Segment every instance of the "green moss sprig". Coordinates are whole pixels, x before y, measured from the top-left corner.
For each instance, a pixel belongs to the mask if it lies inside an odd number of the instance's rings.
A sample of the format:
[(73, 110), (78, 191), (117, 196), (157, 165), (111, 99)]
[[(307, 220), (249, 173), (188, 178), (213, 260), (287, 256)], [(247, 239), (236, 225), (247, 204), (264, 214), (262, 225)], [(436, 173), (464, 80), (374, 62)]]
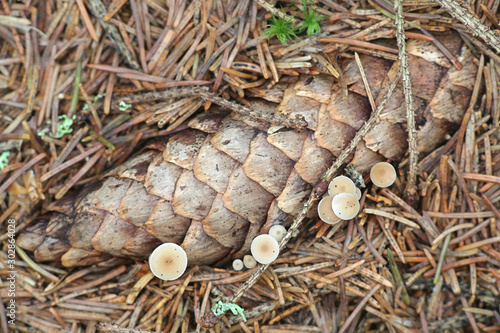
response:
[(321, 33), (321, 28), (319, 24), (319, 21), (327, 17), (328, 16), (322, 15), (318, 15), (318, 13), (314, 8), (310, 7), (307, 9), (305, 6), (304, 9), (303, 14), (305, 19), (300, 29), (300, 32), (303, 32), (305, 30), (307, 35), (310, 36)]
[(5, 151), (0, 154), (0, 171), (4, 169), (9, 163), (9, 159), (10, 153), (9, 151)]
[(273, 15), (267, 29), (263, 32), (262, 36), (266, 36), (269, 38), (275, 35), (282, 44), (286, 44), (288, 40), (293, 40), (292, 37), (299, 38), (296, 33), (306, 32), (307, 36), (312, 36), (321, 32), (319, 21), (327, 17), (327, 16), (319, 14), (315, 8), (307, 5), (307, 0), (302, 0), (302, 11), (304, 16), (304, 20), (300, 26), (296, 26), (293, 21), (293, 17), (286, 17), (286, 15), (280, 18)]
[(273, 15), (272, 21), (268, 28), (263, 32), (263, 36), (267, 36), (269, 38), (275, 35), (281, 42), (282, 44), (286, 44), (288, 39), (292, 40), (292, 36), (298, 38), (295, 33), (296, 28), (293, 22), (291, 22), (291, 18), (288, 19), (284, 18), (278, 18)]

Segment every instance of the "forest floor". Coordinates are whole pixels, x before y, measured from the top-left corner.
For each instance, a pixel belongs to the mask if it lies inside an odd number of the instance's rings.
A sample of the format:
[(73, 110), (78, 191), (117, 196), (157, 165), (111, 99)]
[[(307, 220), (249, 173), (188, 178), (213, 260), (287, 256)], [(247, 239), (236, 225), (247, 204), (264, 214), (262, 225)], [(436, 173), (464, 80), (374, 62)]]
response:
[[(395, 36), (400, 36), (392, 4), (385, 0), (318, 1), (211, 0), (130, 0), (0, 1), (0, 215), (2, 250), (0, 254), (0, 321), (3, 332), (181, 332), (202, 331), (201, 320), (220, 299), (244, 291), (236, 303), (243, 309), (247, 320), (228, 312), (209, 330), (217, 332), (410, 332), (451, 331), (500, 332), (500, 141), (499, 123), (500, 53), (498, 1), (478, 1), (463, 14), (453, 1), (403, 1), (406, 39), (426, 40), (442, 53), (448, 68), (464, 65), (434, 38), (450, 31), (458, 32), (478, 69), (466, 114), (446, 143), (427, 156), (419, 155), (411, 148), (398, 167), (399, 180), (388, 190), (369, 185), (363, 192), (361, 213), (354, 219), (331, 225), (309, 218), (296, 224), (298, 230), (273, 265), (240, 271), (227, 267), (193, 266), (177, 281), (161, 281), (153, 277), (144, 261), (111, 267), (96, 264), (89, 267), (67, 269), (56, 263), (35, 263), (18, 247), (13, 265), (9, 227), (21, 232), (54, 201), (99, 179), (100, 174), (128, 159), (145, 140), (176, 132), (191, 115), (209, 109), (215, 98), (194, 102), (195, 98), (175, 108), (156, 110), (153, 102), (138, 99), (142, 92), (198, 86), (208, 87), (211, 95), (246, 106), (248, 97), (262, 96), (278, 82), (287, 82), (302, 74), (326, 74), (335, 76), (344, 87), (341, 63), (359, 53), (395, 61), (405, 55)], [(411, 193), (413, 207), (404, 200)], [(134, 103), (124, 102), (131, 96), (137, 97)], [(252, 277), (257, 283), (244, 285)]]

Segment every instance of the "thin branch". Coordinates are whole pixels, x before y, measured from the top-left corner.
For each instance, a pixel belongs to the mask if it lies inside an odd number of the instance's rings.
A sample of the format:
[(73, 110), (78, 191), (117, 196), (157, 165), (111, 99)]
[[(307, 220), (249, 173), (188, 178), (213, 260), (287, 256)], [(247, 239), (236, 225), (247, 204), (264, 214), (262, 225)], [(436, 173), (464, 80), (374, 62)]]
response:
[[(297, 116), (293, 119), (284, 115), (262, 113), (249, 107), (240, 104), (236, 102), (230, 101), (220, 97), (210, 92), (204, 87), (185, 87), (181, 88), (171, 88), (163, 91), (151, 92), (146, 93), (120, 97), (119, 100), (127, 103), (150, 102), (154, 100), (166, 100), (172, 98), (193, 97), (197, 97), (207, 101), (212, 102), (224, 108), (235, 112), (244, 116), (248, 116), (258, 121), (278, 125), (282, 125), (286, 127), (293, 128), (299, 131), (304, 130), (308, 124), (302, 116)], [(99, 101), (94, 104), (95, 109), (99, 108), (102, 102)]]
[[(430, 33), (419, 25), (412, 21), (404, 21), (404, 24), (406, 24), (410, 27), (420, 30), (423, 34), (432, 39), (433, 44), (441, 51), (458, 70), (462, 70), (463, 66), (455, 56), (450, 52), (446, 46), (445, 46), (437, 39)], [(373, 6), (383, 14), (392, 19), (396, 20), (394, 11), (392, 7), (391, 8), (392, 3), (388, 0), (387, 1), (381, 0), (373, 0), (374, 2), (369, 1)]]
[[(375, 122), (380, 115), (391, 96), (401, 76), (401, 70), (398, 70), (396, 77), (390, 86), (388, 90), (386, 95), (376, 110), (371, 116), (367, 122), (363, 125), (352, 140), (347, 148), (343, 150), (336, 161), (329, 170), (326, 171), (322, 178), (325, 181), (330, 181), (333, 177), (333, 176), (351, 153), (352, 153), (361, 140), (368, 132), (373, 126)], [(362, 71), (362, 75), (364, 75), (364, 71), (361, 67), (359, 71)]]
[(406, 51), (406, 45), (404, 28), (404, 24), (402, 4), (402, 0), (395, 0), (394, 4), (395, 8), (396, 36), (398, 46), (399, 54), (400, 67), (402, 71), (402, 78), (405, 101), (406, 112), (409, 149), (409, 172), (406, 187), (404, 192), (404, 196), (406, 200), (410, 205), (414, 206), (418, 200), (416, 181), (417, 179), (418, 157), (417, 143), (415, 123), (415, 115), (413, 107), (413, 99), (411, 81), (409, 70), (408, 59)]
[(300, 22), (299, 21), (299, 20), (293, 16), (287, 15), (283, 10), (279, 10), (274, 7), (274, 6), (263, 0), (257, 0), (257, 3), (272, 14), (273, 16), (281, 18), (286, 18), (284, 19), (289, 20), (294, 23)]
[(483, 24), (481, 23), (479, 19), (453, 0), (436, 0), (437, 3), (444, 9), (453, 17), (457, 20), (463, 23), (466, 27), (470, 29), (475, 36), (479, 36), (483, 40), (498, 53), (500, 54), (500, 35)]

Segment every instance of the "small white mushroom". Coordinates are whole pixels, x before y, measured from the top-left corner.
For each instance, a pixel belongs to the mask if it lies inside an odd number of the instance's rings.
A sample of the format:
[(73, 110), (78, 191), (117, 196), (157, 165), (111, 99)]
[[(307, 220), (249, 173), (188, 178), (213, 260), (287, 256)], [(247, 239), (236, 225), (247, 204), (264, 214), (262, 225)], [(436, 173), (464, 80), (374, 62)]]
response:
[(335, 224), (341, 220), (339, 217), (337, 217), (333, 211), (332, 207), (332, 203), (333, 197), (331, 196), (326, 196), (319, 202), (318, 207), (318, 214), (321, 220), (326, 223), (329, 224)]
[(336, 216), (343, 220), (348, 220), (353, 218), (359, 213), (360, 207), (359, 202), (354, 194), (346, 193), (340, 193), (333, 198), (332, 203), (332, 209)]
[(262, 264), (268, 264), (274, 261), (278, 257), (279, 253), (279, 244), (275, 238), (267, 234), (263, 234), (254, 238), (251, 244), (251, 252), (253, 256), (256, 261)]
[(355, 195), (358, 201), (361, 199), (362, 193), (360, 189), (356, 187), (355, 191)]
[(350, 193), (354, 194), (355, 192), (355, 185), (351, 179), (345, 176), (338, 176), (331, 181), (329, 185), (328, 191), (329, 195), (333, 197), (341, 193)]
[(188, 259), (185, 251), (178, 245), (174, 243), (164, 243), (156, 248), (149, 257), (149, 264), (151, 272), (160, 279), (165, 280), (174, 280), (180, 277), (185, 271), (187, 267)]
[(245, 255), (243, 258), (243, 262), (245, 267), (249, 269), (253, 268), (255, 267), (257, 263), (253, 256), (251, 255)]
[(275, 238), (279, 243), (285, 236), (287, 231), (286, 228), (281, 225), (273, 225), (269, 230), (268, 234)]
[(371, 181), (377, 186), (383, 188), (391, 186), (395, 181), (397, 176), (395, 168), (389, 163), (385, 162), (379, 162), (374, 165), (371, 169), (370, 174)]
[(243, 269), (244, 265), (243, 261), (240, 259), (235, 259), (232, 264), (233, 269), (237, 271), (239, 271)]

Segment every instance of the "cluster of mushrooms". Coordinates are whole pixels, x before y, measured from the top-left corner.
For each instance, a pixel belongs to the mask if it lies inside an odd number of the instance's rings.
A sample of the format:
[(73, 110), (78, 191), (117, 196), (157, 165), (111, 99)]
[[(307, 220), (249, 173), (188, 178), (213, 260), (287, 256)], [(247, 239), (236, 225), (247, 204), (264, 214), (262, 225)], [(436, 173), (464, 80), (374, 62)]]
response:
[(235, 259), (232, 265), (234, 270), (241, 271), (244, 267), (249, 268), (254, 268), (257, 262), (264, 264), (269, 264), (275, 260), (276, 260), (279, 254), (279, 242), (285, 237), (287, 230), (281, 225), (274, 225), (269, 230), (268, 234), (262, 234), (254, 238), (251, 244), (251, 251), (252, 255), (244, 255), (243, 260), (239, 259)]
[[(184, 273), (187, 267), (188, 261), (186, 253), (182, 247), (174, 243), (164, 243), (156, 248), (149, 257), (149, 266), (152, 273), (161, 280), (176, 280)], [(269, 233), (260, 235), (254, 238), (251, 245), (251, 251), (252, 255), (244, 255), (243, 260), (239, 259), (233, 260), (233, 269), (238, 271), (244, 268), (252, 268), (256, 266), (257, 262), (264, 264), (268, 264), (276, 260), (279, 254), (279, 243), (286, 234), (286, 229), (280, 225), (276, 225), (270, 228)]]
[[(340, 176), (333, 179), (330, 184), (328, 190), (329, 195), (324, 197), (318, 204), (318, 213), (321, 220), (328, 224), (335, 224), (343, 220), (353, 219), (359, 213), (361, 192), (349, 177)], [(276, 260), (279, 254), (279, 243), (287, 233), (286, 229), (280, 225), (275, 225), (269, 229), (269, 234), (262, 234), (254, 238), (251, 245), (251, 255), (246, 255), (242, 259), (235, 259), (232, 265), (234, 270), (240, 271), (245, 267), (249, 269), (255, 267), (257, 263), (268, 264)], [(156, 248), (149, 257), (149, 266), (152, 273), (157, 277), (163, 280), (174, 280), (180, 277), (185, 272), (188, 262), (186, 252), (178, 245), (174, 243), (164, 243)], [(373, 184), (381, 188), (390, 186), (396, 181), (396, 172), (393, 166), (385, 161), (376, 164), (371, 168), (370, 177)]]
[[(324, 197), (318, 204), (318, 214), (321, 220), (328, 224), (335, 224), (343, 220), (349, 220), (358, 215), (360, 209), (360, 205), (359, 201), (361, 197), (361, 193), (360, 189), (356, 187), (353, 181), (349, 178), (345, 176), (338, 176), (331, 181), (328, 190), (329, 195)], [(373, 184), (382, 188), (391, 186), (396, 181), (396, 172), (394, 168), (390, 163), (384, 162), (379, 162), (372, 167), (370, 173), (370, 177)]]

